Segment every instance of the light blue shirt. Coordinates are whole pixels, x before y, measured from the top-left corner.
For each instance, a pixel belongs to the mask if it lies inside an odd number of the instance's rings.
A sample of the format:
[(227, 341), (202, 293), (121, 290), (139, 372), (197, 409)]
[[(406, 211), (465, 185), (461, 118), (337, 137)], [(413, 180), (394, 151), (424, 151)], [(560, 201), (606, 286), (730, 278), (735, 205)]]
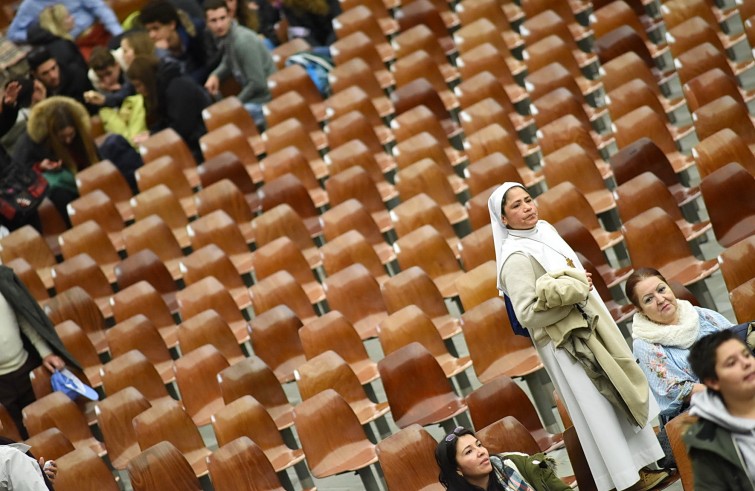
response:
[[(641, 339), (633, 339), (633, 353), (648, 380), (651, 391), (659, 405), (662, 416), (671, 418), (681, 412), (685, 397), (689, 396), (695, 383), (700, 382), (692, 371), (688, 362), (689, 349), (667, 346), (651, 343)], [(715, 311), (698, 307), (694, 307), (698, 314), (700, 327), (697, 339), (711, 333), (731, 327), (731, 322)]]
[(15, 16), (8, 29), (7, 37), (12, 41), (20, 43), (25, 43), (27, 39), (27, 31), (30, 25), (38, 20), (40, 13), (47, 7), (60, 3), (65, 6), (74, 19), (75, 25), (71, 32), (74, 39), (89, 28), (98, 20), (103, 24), (106, 29), (114, 36), (121, 34), (123, 30), (113, 10), (102, 0), (24, 0), (19, 7)]

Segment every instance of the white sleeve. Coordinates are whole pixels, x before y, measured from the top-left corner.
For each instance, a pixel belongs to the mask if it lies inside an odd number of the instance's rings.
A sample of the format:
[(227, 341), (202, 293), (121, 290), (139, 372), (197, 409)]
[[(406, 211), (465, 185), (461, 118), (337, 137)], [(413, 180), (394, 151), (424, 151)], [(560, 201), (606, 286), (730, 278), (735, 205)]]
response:
[(10, 491), (49, 491), (42, 476), (42, 472), (38, 463), (17, 449), (4, 445), (0, 445), (0, 460), (3, 464), (0, 468), (0, 486), (6, 486), (0, 489), (6, 489)]

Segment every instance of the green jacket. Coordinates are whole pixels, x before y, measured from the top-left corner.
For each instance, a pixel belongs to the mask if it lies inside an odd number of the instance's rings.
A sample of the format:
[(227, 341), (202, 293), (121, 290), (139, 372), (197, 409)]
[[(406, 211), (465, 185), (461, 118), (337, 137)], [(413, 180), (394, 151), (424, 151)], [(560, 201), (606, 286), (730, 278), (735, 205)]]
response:
[(702, 491), (755, 491), (755, 484), (750, 480), (738, 451), (731, 437), (731, 433), (717, 424), (701, 418), (699, 421), (690, 427), (683, 437), (686, 446), (691, 459), (694, 472), (695, 489)]
[(499, 472), (503, 472), (503, 468), (502, 459), (506, 459), (511, 461), (525, 480), (537, 491), (566, 491), (572, 489), (556, 476), (552, 458), (548, 458), (545, 454), (541, 453), (530, 455), (519, 453), (505, 453), (497, 455), (491, 455), (490, 460), (492, 464)]

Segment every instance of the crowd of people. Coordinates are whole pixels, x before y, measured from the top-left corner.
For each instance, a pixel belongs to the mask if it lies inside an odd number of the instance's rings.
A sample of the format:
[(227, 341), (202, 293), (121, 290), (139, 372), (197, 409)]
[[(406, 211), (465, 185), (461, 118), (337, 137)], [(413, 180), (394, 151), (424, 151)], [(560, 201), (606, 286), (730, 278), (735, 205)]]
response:
[[(111, 155), (107, 148), (124, 144), (120, 141), (94, 141), (91, 137), (89, 118), (97, 115), (108, 135), (120, 137), (135, 148), (155, 132), (171, 127), (184, 139), (199, 163), (203, 160), (198, 139), (206, 132), (201, 110), (229, 93), (227, 81), (234, 80), (240, 91), (236, 94), (261, 130), (265, 127), (263, 105), (271, 99), (266, 80), (276, 69), (271, 53), (284, 35), (277, 27), (285, 18), (285, 38), (302, 37), (327, 56), (327, 47), (334, 39), (332, 19), (341, 12), (337, 2), (290, 0), (269, 3), (265, 0), (150, 0), (121, 22), (105, 0), (23, 0), (8, 30), (7, 37), (14, 42), (28, 44), (31, 48), (26, 58), (28, 73), (5, 82), (0, 128), (3, 146), (0, 152), (0, 180), (12, 168), (22, 167), (44, 175), (49, 184), (49, 196), (62, 216), (67, 221), (66, 205), (78, 196), (75, 183), (75, 172)], [(33, 209), (10, 218), (0, 215), (0, 224), (11, 230), (27, 223), (40, 228)], [(118, 153), (113, 161), (133, 184), (134, 154), (126, 163), (119, 162)]]

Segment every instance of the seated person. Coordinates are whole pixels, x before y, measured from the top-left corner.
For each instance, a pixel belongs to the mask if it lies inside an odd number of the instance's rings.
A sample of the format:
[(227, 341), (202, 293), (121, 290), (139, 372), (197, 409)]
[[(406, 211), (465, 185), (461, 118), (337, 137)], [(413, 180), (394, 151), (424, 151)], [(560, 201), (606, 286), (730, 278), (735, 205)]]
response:
[(91, 104), (99, 106), (112, 107), (119, 107), (123, 100), (127, 97), (135, 93), (133, 86), (127, 80), (121, 66), (117, 61), (114, 55), (104, 46), (100, 46), (93, 49), (89, 62), (90, 72), (90, 81), (93, 79), (97, 81), (96, 87), (97, 91), (89, 91), (84, 94), (86, 101)]
[(572, 489), (556, 476), (552, 463), (543, 454), (527, 455), (515, 452), (490, 456), (488, 451), (476, 437), (473, 432), (463, 427), (457, 427), (453, 432), (445, 436), (438, 444), (435, 451), (436, 461), (440, 469), (439, 482), (450, 491), (503, 490), (565, 491)]
[(87, 64), (78, 46), (74, 43), (70, 32), (73, 26), (73, 18), (63, 4), (57, 4), (46, 8), (41, 12), (38, 23), (33, 23), (28, 30), (28, 44), (45, 47), (56, 60), (60, 66), (66, 67), (66, 71), (79, 73), (87, 71)]
[(140, 12), (139, 19), (146, 29), (156, 48), (166, 50), (169, 56), (175, 59), (184, 73), (190, 76), (199, 84), (204, 84), (209, 70), (206, 66), (205, 53), (203, 43), (204, 27), (200, 22), (194, 21), (183, 12), (177, 9), (167, 0), (151, 0)]
[(684, 437), (694, 472), (695, 489), (708, 491), (753, 489), (755, 485), (755, 361), (749, 348), (730, 331), (726, 330), (704, 336), (690, 348), (689, 362), (693, 371), (706, 387), (706, 390), (694, 394), (691, 400), (690, 414), (697, 416), (701, 419), (689, 428)]
[(205, 87), (211, 95), (219, 95), (220, 82), (233, 75), (242, 88), (237, 96), (254, 119), (258, 127), (264, 128), (263, 104), (271, 100), (271, 95), (267, 86), (267, 79), (276, 69), (270, 53), (265, 47), (255, 32), (234, 22), (224, 0), (206, 0), (204, 6), (206, 14), (206, 25), (215, 38), (223, 40), (223, 56), (220, 64), (208, 78)]
[[(150, 134), (171, 127), (183, 138), (199, 163), (203, 161), (198, 139), (207, 131), (202, 116), (202, 110), (210, 104), (210, 100), (204, 89), (187, 76), (182, 74), (177, 63), (170, 59), (159, 60), (155, 57), (137, 56), (130, 65), (127, 71), (127, 76), (139, 94), (143, 96), (147, 115), (146, 120)], [(138, 142), (146, 139), (147, 135), (143, 135), (134, 139)]]
[(288, 23), (288, 39), (303, 38), (313, 47), (326, 47), (331, 45), (336, 39), (332, 23), (334, 18), (341, 14), (340, 3), (336, 0), (284, 0), (280, 1), (266, 0), (258, 0), (258, 9), (260, 26), (260, 32), (277, 45), (281, 43), (275, 32), (275, 24), (285, 18)]
[(71, 98), (58, 96), (48, 98), (34, 106), (30, 113), (26, 132), (21, 138), (14, 151), (13, 160), (17, 163), (34, 167), (43, 173), (49, 184), (49, 197), (63, 218), (67, 218), (66, 205), (79, 196), (74, 177), (76, 172), (96, 163), (100, 160), (91, 132), (89, 117), (84, 106)]
[(693, 373), (688, 361), (689, 349), (695, 341), (708, 334), (730, 328), (733, 324), (716, 311), (694, 306), (686, 300), (677, 299), (664, 277), (656, 269), (641, 268), (634, 271), (627, 280), (625, 290), (627, 297), (638, 310), (634, 315), (632, 324), (633, 352), (648, 379), (651, 390), (660, 407), (662, 421), (668, 421), (685, 410), (693, 393), (705, 390), (705, 387)]
[[(84, 93), (93, 88), (86, 75), (86, 68), (82, 70), (74, 66), (62, 65), (45, 47), (36, 47), (27, 56), (31, 75), (42, 82), (46, 88), (48, 96), (60, 95), (72, 98), (82, 103), (84, 102)], [(87, 107), (93, 113), (97, 111), (95, 107)]]
[(94, 46), (106, 42), (108, 35), (117, 36), (121, 34), (123, 30), (114, 12), (104, 0), (23, 0), (20, 5), (9, 27), (7, 36), (10, 40), (20, 43), (27, 42), (27, 30), (40, 16), (41, 12), (47, 7), (57, 4), (63, 4), (73, 18), (73, 25), (70, 31), (72, 38), (77, 40), (77, 45)]

